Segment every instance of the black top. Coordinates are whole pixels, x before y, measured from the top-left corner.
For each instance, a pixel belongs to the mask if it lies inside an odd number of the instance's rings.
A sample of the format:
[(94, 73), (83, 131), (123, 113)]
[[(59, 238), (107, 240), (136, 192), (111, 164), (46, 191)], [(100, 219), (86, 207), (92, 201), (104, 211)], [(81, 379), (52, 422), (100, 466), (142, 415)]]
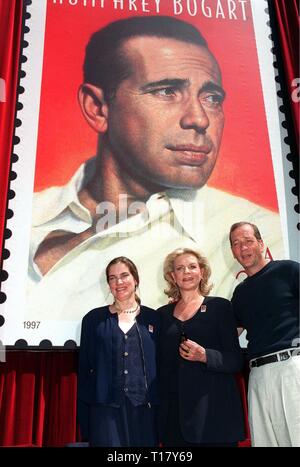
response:
[[(161, 399), (160, 414), (160, 435), (163, 443), (168, 414), (170, 397), (173, 392), (178, 393), (181, 432), (186, 441), (192, 443), (203, 443), (234, 442), (244, 438), (243, 422), (243, 414), (240, 395), (237, 386), (234, 373), (240, 370), (242, 365), (242, 358), (238, 342), (237, 333), (230, 302), (222, 298), (214, 297), (206, 297), (201, 308), (188, 320), (181, 322), (173, 316), (175, 303), (169, 304), (158, 309), (161, 317), (160, 340), (160, 395)], [(188, 338), (198, 343), (206, 349), (207, 363), (188, 361), (180, 357), (179, 352), (180, 334), (183, 329)]]
[(255, 358), (299, 345), (299, 263), (289, 260), (283, 260), (279, 261), (272, 261), (257, 273), (247, 278), (240, 284), (236, 288), (233, 294), (232, 303), (238, 326), (244, 327), (247, 331), (249, 358)]

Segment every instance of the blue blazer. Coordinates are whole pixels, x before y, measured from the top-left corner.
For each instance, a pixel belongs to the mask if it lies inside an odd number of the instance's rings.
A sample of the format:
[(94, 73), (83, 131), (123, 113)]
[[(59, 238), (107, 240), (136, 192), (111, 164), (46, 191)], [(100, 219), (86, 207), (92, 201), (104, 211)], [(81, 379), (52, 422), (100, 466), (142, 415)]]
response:
[[(78, 382), (78, 418), (82, 434), (84, 438), (88, 438), (88, 419), (89, 405), (99, 403), (109, 405), (114, 405), (113, 394), (113, 382), (112, 363), (113, 351), (112, 344), (113, 322), (108, 306), (94, 309), (85, 315), (82, 322), (79, 359)], [(145, 362), (145, 367), (148, 390), (148, 401), (154, 405), (158, 404), (157, 363), (157, 348), (159, 332), (159, 314), (155, 311), (145, 306), (141, 306), (140, 314), (135, 318), (141, 339), (141, 344)]]

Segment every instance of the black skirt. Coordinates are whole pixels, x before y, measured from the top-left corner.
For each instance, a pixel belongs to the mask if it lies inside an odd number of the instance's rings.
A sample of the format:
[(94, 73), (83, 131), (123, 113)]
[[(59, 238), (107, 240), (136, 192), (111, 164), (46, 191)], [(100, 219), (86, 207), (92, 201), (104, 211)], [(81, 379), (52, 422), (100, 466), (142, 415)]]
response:
[(107, 447), (153, 447), (158, 445), (157, 432), (156, 434), (155, 408), (150, 408), (146, 405), (134, 406), (126, 396), (124, 402), (120, 407), (112, 407), (101, 404), (91, 405), (89, 413), (89, 438), (90, 446)]

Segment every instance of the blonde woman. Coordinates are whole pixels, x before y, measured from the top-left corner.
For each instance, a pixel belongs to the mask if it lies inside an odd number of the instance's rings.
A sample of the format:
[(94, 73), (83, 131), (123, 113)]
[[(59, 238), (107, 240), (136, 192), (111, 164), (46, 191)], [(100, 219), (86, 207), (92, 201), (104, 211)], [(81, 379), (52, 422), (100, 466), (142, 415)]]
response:
[(160, 423), (160, 438), (163, 446), (237, 446), (239, 440), (244, 439), (244, 425), (241, 401), (234, 374), (242, 368), (242, 358), (239, 346), (237, 332), (232, 313), (230, 302), (224, 298), (208, 296), (211, 288), (209, 281), (211, 271), (206, 259), (196, 251), (187, 248), (175, 250), (167, 256), (164, 263), (164, 277), (167, 282), (166, 295), (170, 298), (170, 303), (158, 309), (161, 321), (160, 333), (160, 386), (161, 390)]

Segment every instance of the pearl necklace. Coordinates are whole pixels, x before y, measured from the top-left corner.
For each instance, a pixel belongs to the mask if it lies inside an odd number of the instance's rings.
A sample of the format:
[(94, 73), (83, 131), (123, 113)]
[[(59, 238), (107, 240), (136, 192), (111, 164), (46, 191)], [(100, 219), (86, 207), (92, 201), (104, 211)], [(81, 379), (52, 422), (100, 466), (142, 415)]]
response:
[(132, 309), (122, 310), (114, 301), (114, 304), (113, 304), (118, 311), (118, 312), (123, 313), (134, 313), (138, 311), (140, 305), (138, 303), (136, 307), (137, 308)]

